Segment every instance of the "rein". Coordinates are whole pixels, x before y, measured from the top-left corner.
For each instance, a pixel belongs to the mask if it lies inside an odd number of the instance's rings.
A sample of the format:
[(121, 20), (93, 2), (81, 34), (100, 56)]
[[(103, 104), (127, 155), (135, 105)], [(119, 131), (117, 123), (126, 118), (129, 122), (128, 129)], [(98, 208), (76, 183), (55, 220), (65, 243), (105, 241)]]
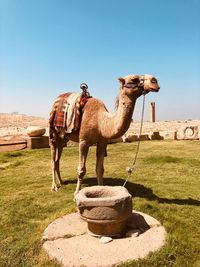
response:
[(141, 120), (140, 124), (139, 139), (137, 145), (135, 156), (132, 162), (131, 166), (128, 166), (126, 167), (127, 177), (123, 185), (125, 187), (126, 184), (131, 176), (134, 169), (134, 167), (136, 163), (139, 151), (140, 144), (141, 140), (142, 129), (143, 125), (144, 114), (145, 102), (145, 94), (143, 94), (143, 100), (142, 109)]

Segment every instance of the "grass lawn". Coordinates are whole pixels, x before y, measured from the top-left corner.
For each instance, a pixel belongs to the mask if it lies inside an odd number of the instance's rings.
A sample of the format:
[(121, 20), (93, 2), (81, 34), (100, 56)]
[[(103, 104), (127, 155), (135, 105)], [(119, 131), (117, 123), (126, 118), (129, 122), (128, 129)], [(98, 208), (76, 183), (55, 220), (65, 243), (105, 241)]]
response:
[[(141, 143), (138, 160), (133, 174), (126, 187), (133, 196), (134, 209), (144, 212), (158, 219), (164, 226), (168, 234), (165, 246), (160, 250), (139, 261), (127, 263), (120, 266), (133, 266), (150, 267), (154, 266), (199, 267), (200, 263), (200, 141), (148, 141)], [(20, 151), (0, 154), (0, 266), (6, 267), (41, 266), (51, 267), (60, 266), (58, 262), (49, 260), (47, 255), (42, 249), (41, 237), (46, 226), (60, 216), (76, 211), (76, 206), (72, 199), (76, 184), (76, 169), (78, 157), (78, 147), (65, 148), (61, 162), (61, 172), (64, 179), (68, 181), (57, 193), (52, 193), (50, 189), (51, 185), (51, 174), (50, 149)], [(126, 175), (125, 168), (131, 163), (137, 143), (122, 143), (108, 146), (108, 156), (105, 160), (105, 172), (104, 185), (122, 185)], [(91, 147), (88, 158), (87, 167), (87, 174), (84, 181), (84, 186), (96, 184), (95, 173), (95, 147)]]

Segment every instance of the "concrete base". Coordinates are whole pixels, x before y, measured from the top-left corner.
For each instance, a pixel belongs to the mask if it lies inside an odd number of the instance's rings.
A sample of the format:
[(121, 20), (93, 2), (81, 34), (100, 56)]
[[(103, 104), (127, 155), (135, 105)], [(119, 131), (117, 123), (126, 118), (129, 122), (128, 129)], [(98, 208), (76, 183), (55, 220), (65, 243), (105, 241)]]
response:
[(30, 149), (46, 148), (50, 147), (49, 146), (49, 137), (47, 136), (43, 136), (39, 137), (31, 137), (27, 139), (27, 148)]
[(128, 223), (126, 235), (124, 238), (114, 239), (108, 243), (102, 243), (100, 238), (93, 237), (87, 234), (87, 223), (81, 219), (77, 213), (73, 213), (62, 217), (56, 220), (49, 225), (44, 232), (43, 239), (44, 242), (43, 247), (51, 258), (55, 258), (65, 267), (76, 266), (74, 267), (83, 266), (87, 266), (92, 267), (97, 266), (106, 267), (116, 265), (120, 263), (146, 257), (149, 253), (157, 250), (163, 246), (165, 242), (166, 232), (163, 226), (154, 218), (144, 213), (133, 211), (132, 215)]

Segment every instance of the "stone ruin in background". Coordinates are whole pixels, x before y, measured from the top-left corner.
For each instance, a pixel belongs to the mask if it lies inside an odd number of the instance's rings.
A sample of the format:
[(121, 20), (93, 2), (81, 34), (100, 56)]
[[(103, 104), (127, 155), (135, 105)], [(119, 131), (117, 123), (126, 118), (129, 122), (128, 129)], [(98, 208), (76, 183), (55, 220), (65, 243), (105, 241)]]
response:
[[(143, 133), (140, 137), (139, 135), (132, 132), (130, 130), (124, 135), (122, 137), (115, 140), (111, 140), (111, 143), (118, 142), (132, 142), (140, 140), (142, 141), (151, 140), (162, 140), (166, 139), (173, 140), (200, 140), (200, 134), (198, 126), (186, 126), (184, 127), (178, 131), (166, 130), (168, 131), (157, 131), (159, 130), (148, 132), (150, 133)], [(155, 123), (156, 121), (156, 113), (155, 102), (151, 102), (150, 105), (150, 123)]]
[[(142, 141), (153, 140), (167, 140), (165, 139), (174, 140), (200, 140), (200, 134), (198, 126), (187, 126), (180, 129), (182, 130), (176, 131), (171, 131), (170, 129), (167, 131), (157, 131), (159, 130), (152, 131), (148, 133), (144, 133), (140, 136), (137, 134), (132, 133), (130, 130), (124, 135), (120, 138), (112, 140), (110, 140), (110, 143), (125, 142), (132, 142), (140, 140)], [(42, 148), (49, 147), (49, 143), (48, 136), (44, 135), (46, 129), (38, 126), (31, 126), (27, 128), (27, 136), (28, 134), (27, 143), (27, 148), (31, 149), (38, 148)], [(150, 123), (155, 123), (156, 121), (156, 113), (155, 102), (151, 102), (150, 105)], [(73, 144), (70, 145), (74, 145), (74, 142)]]

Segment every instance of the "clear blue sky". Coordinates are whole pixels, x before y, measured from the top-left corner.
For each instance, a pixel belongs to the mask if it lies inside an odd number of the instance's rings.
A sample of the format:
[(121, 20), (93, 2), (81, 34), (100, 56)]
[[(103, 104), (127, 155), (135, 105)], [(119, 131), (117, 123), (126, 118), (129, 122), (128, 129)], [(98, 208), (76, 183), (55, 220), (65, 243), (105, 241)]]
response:
[[(80, 82), (87, 82), (92, 95), (104, 101), (109, 110), (113, 111), (114, 104), (119, 88), (117, 77), (135, 73), (141, 74), (148, 73), (157, 76), (161, 86), (159, 94), (148, 94), (146, 98), (146, 119), (148, 119), (149, 101), (156, 101), (157, 120), (188, 119), (200, 119), (200, 88), (199, 84), (200, 72), (200, 0), (74, 0), (0, 0), (0, 112), (12, 112), (16, 111), (27, 114), (48, 117), (49, 111), (53, 101), (59, 93), (70, 91), (79, 91)], [(135, 120), (139, 119), (141, 104), (141, 99), (136, 103)]]

